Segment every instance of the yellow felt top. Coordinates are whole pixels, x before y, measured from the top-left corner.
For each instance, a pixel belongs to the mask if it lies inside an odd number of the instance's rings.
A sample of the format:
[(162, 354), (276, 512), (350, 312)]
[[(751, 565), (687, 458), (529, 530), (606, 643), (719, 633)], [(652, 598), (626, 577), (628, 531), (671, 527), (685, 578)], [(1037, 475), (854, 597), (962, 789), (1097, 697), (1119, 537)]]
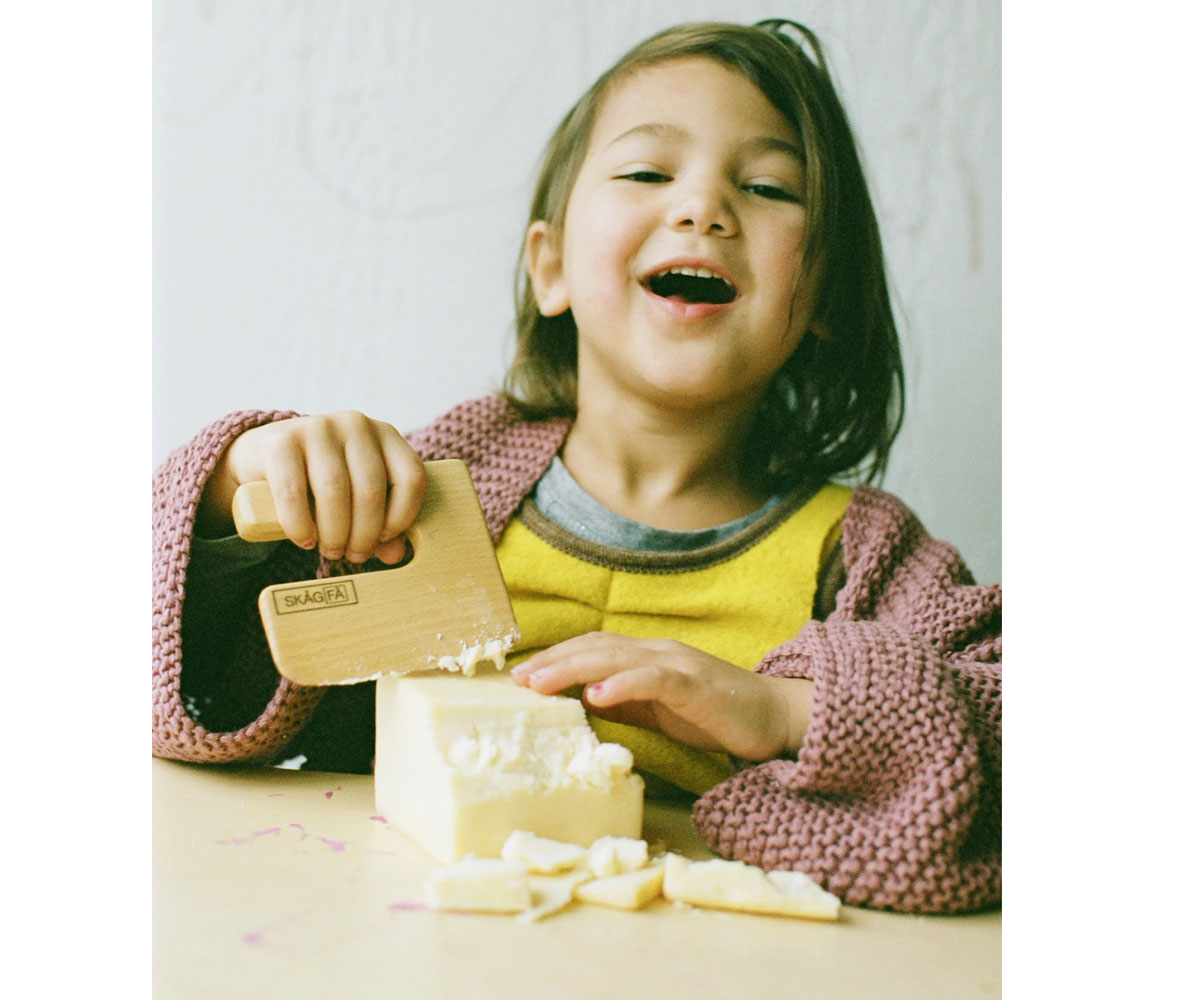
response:
[[(808, 499), (784, 505), (767, 515), (768, 524), (752, 526), (733, 538), (698, 553), (643, 555), (580, 542), (527, 509), (508, 525), (496, 551), (522, 637), (508, 659), (514, 664), (540, 650), (578, 634), (600, 630), (638, 637), (670, 637), (752, 670), (769, 650), (794, 636), (811, 616), (820, 566), (840, 535), (841, 521), (852, 491), (844, 486), (824, 486)], [(732, 773), (728, 757), (688, 748), (660, 734), (589, 717), (601, 739), (629, 746), (639, 769), (698, 795)]]

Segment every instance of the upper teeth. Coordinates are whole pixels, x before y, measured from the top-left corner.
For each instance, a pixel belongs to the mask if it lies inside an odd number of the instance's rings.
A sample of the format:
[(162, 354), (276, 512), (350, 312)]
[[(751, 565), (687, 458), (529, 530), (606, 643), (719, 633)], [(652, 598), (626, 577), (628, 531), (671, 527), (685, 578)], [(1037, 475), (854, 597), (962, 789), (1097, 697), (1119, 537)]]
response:
[(728, 283), (726, 279), (706, 268), (684, 267), (670, 267), (658, 273), (662, 274), (677, 274), (701, 277), (704, 278), (716, 278)]

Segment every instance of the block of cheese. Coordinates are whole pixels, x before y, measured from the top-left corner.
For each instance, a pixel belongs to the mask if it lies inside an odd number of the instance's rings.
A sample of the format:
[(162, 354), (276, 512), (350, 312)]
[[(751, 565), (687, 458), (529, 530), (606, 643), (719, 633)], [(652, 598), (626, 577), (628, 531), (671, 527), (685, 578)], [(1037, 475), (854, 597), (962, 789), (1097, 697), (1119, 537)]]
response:
[(576, 886), (574, 890), (574, 898), (583, 902), (631, 910), (640, 908), (661, 895), (664, 876), (664, 864), (657, 862), (645, 867), (615, 875), (592, 879)]
[(426, 898), (430, 905), (439, 909), (465, 910), (487, 912), (518, 912), (530, 907), (533, 900), (531, 884), (525, 867), (519, 863), (502, 860), (468, 857), (450, 866), (430, 873), (425, 883)]
[(644, 781), (632, 771), (632, 755), (621, 745), (598, 742), (577, 699), (542, 695), (514, 683), (508, 674), (483, 669), (473, 677), (436, 671), (381, 678), (377, 681), (375, 787), (376, 809), (444, 864), (469, 855), (499, 858), (506, 839), (515, 830), (587, 846), (602, 836), (637, 837), (641, 835)]
[(841, 903), (837, 897), (823, 890), (806, 873), (791, 871), (766, 871), (742, 862), (718, 859), (696, 862), (675, 854), (667, 854), (662, 893), (667, 899), (689, 903), (697, 906), (836, 921)]

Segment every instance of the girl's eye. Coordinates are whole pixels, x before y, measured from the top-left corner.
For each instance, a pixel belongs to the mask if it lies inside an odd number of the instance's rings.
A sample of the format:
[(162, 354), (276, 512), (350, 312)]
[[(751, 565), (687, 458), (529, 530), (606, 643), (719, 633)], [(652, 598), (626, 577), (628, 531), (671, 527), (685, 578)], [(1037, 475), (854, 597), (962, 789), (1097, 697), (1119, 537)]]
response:
[(745, 186), (747, 192), (769, 199), (799, 203), (801, 199), (796, 195), (789, 191), (774, 185), (763, 183), (753, 183)]
[(623, 179), (643, 183), (664, 183), (670, 179), (668, 176), (658, 172), (649, 170), (637, 170), (622, 175), (618, 175), (618, 179)]

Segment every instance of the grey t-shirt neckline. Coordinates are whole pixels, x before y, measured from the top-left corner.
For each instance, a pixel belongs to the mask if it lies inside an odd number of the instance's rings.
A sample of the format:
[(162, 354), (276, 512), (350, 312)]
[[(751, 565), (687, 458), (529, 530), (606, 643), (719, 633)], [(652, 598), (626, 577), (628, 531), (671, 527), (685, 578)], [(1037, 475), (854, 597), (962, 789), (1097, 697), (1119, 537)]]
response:
[(677, 531), (657, 528), (629, 519), (609, 509), (589, 495), (573, 478), (558, 455), (536, 485), (532, 495), (533, 503), (546, 518), (560, 528), (586, 541), (615, 548), (639, 551), (686, 552), (709, 547), (737, 534), (775, 508), (783, 498), (774, 495), (759, 509), (737, 520), (710, 528), (694, 531)]

